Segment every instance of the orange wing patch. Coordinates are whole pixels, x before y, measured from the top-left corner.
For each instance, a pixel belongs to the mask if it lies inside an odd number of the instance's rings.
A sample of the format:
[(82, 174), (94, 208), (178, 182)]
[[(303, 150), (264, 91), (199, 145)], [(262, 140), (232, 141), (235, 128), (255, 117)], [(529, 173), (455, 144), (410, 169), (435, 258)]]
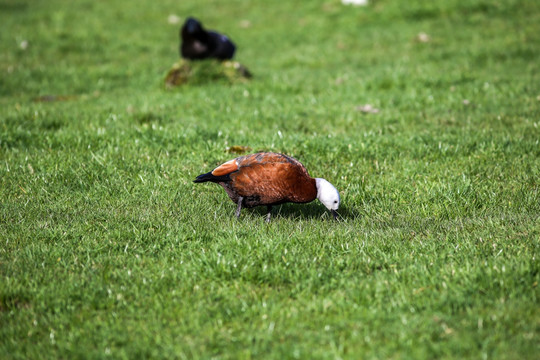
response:
[(212, 175), (217, 176), (221, 176), (229, 174), (237, 170), (238, 166), (235, 158), (225, 163), (216, 168), (212, 171)]

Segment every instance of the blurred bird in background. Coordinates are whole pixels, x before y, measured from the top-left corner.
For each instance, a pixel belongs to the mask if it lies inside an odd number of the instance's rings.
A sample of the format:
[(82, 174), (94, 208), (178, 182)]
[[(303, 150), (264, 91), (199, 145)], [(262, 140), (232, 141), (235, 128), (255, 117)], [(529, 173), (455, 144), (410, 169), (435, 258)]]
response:
[(180, 53), (181, 57), (191, 60), (200, 60), (212, 58), (220, 60), (229, 60), (233, 58), (236, 48), (233, 42), (226, 36), (215, 31), (205, 30), (200, 21), (189, 16), (180, 30), (181, 43), (180, 48)]
[(221, 79), (227, 80), (231, 83), (245, 81), (253, 76), (244, 64), (243, 66), (240, 62), (232, 60), (236, 50), (236, 45), (226, 36), (215, 31), (205, 29), (199, 20), (193, 17), (188, 17), (185, 21), (180, 30), (180, 45), (179, 50), (181, 59), (174, 64), (165, 77), (165, 87), (170, 88), (188, 83), (197, 84), (212, 82)]

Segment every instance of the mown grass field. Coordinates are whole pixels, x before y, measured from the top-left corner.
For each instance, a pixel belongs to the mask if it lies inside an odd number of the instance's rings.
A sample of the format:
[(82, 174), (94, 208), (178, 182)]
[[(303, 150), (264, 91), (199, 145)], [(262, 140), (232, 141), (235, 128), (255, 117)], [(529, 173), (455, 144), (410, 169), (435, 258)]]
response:
[[(353, 359), (536, 359), (540, 350), (539, 264), (540, 210), (540, 2), (532, 0), (452, 0), (420, 1), (376, 0), (366, 7), (348, 7), (335, 0), (292, 2), (234, 0), (220, 1), (37, 1), (0, 0), (0, 359), (117, 358), (246, 359), (250, 358)], [(194, 177), (237, 155), (225, 152), (233, 144), (289, 154), (303, 162), (312, 176), (328, 178), (341, 192), (340, 222), (335, 222), (320, 203), (280, 206), (269, 225), (264, 222), (265, 209), (244, 210), (239, 221), (234, 218), (235, 207), (219, 186), (192, 183)], [(169, 91), (163, 85), (164, 76), (178, 57), (178, 25), (169, 23), (170, 18), (197, 15), (207, 27), (227, 33), (239, 47), (235, 58), (255, 73), (252, 81), (231, 83), (202, 77), (192, 83)], [(368, 104), (380, 111), (367, 114), (358, 109)]]

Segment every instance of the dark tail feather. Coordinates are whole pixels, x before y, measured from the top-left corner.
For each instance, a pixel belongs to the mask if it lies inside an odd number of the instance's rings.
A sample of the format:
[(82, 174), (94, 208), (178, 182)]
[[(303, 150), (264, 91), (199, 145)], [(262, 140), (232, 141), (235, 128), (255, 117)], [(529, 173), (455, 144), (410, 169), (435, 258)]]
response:
[(211, 172), (207, 172), (209, 173), (202, 174), (198, 176), (197, 177), (194, 181), (196, 183), (200, 183), (209, 181), (212, 182), (219, 182), (230, 181), (230, 179), (229, 175), (219, 176), (213, 176)]

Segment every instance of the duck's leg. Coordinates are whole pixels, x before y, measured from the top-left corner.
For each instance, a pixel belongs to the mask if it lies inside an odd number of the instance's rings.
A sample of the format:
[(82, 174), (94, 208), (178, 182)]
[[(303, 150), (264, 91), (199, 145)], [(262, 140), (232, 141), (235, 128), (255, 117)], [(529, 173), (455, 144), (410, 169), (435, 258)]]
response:
[(267, 211), (268, 211), (267, 213), (266, 222), (270, 222), (271, 216), (271, 214), (272, 206), (270, 205), (267, 206)]
[(237, 205), (238, 203), (237, 209), (235, 214), (237, 219), (239, 218), (241, 209), (242, 207), (242, 202), (244, 198), (241, 196), (238, 197), (238, 201)]

